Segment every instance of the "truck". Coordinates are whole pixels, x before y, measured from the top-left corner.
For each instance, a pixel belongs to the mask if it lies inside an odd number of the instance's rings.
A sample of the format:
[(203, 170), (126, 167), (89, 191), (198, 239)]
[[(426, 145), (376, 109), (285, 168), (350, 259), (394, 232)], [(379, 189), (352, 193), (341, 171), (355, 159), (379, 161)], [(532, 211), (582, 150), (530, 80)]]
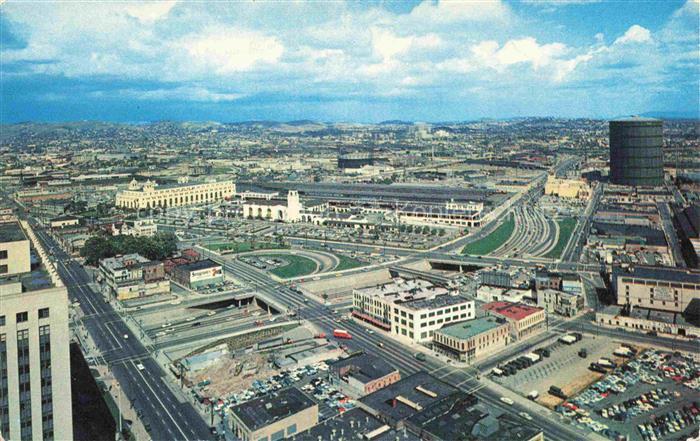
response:
[(537, 390), (532, 390), (527, 396), (527, 398), (533, 401), (535, 401), (539, 396), (539, 394)]
[(539, 355), (532, 352), (531, 353), (525, 354), (524, 357), (530, 360), (533, 364), (538, 362), (541, 359)]
[(612, 360), (605, 358), (600, 358), (597, 362), (597, 364), (606, 368), (611, 369), (615, 368), (616, 366), (616, 362), (615, 364)]
[(319, 339), (326, 338), (326, 334), (323, 332), (321, 332), (317, 334), (313, 337)]
[(577, 340), (575, 336), (571, 335), (563, 335), (565, 336), (561, 336), (558, 340), (563, 343), (569, 345), (571, 345), (577, 342)]
[(333, 331), (333, 335), (335, 338), (342, 339), (352, 339), (352, 337), (348, 332), (348, 331), (340, 329), (336, 329)]
[(562, 391), (562, 389), (556, 386), (553, 385), (549, 388), (548, 393), (554, 396), (565, 400), (568, 398), (566, 394)]

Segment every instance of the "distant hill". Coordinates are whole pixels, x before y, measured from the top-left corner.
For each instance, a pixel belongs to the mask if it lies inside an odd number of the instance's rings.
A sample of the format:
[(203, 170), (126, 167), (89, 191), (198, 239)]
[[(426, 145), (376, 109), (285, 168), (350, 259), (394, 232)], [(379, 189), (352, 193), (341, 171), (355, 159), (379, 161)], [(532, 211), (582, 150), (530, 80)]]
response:
[(640, 116), (647, 117), (662, 119), (700, 119), (700, 115), (696, 112), (688, 111), (651, 111), (640, 114)]
[(414, 125), (414, 123), (409, 121), (395, 120), (387, 120), (379, 123), (379, 125)]

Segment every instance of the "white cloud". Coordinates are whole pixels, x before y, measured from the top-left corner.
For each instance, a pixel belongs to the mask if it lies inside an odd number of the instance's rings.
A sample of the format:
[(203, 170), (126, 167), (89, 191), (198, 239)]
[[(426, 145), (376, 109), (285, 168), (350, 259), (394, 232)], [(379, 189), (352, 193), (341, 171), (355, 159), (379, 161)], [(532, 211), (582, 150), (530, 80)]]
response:
[(414, 7), (410, 14), (412, 18), (432, 22), (438, 23), (466, 21), (484, 21), (503, 20), (508, 18), (509, 14), (509, 9), (499, 0), (469, 1), (451, 0), (443, 1), (424, 0), (423, 2)]
[(147, 1), (135, 3), (129, 3), (125, 6), (126, 14), (143, 22), (150, 23), (166, 17), (177, 2), (176, 0), (160, 0), (158, 1)]
[(628, 29), (623, 35), (615, 40), (614, 44), (639, 43), (644, 43), (652, 41), (651, 33), (649, 30), (641, 26), (635, 24)]
[(277, 38), (255, 32), (247, 31), (218, 30), (201, 35), (188, 35), (179, 41), (178, 46), (183, 47), (187, 54), (187, 59), (181, 61), (193, 63), (195, 67), (212, 70), (215, 74), (222, 75), (249, 70), (257, 65), (266, 63), (270, 64), (278, 62), (284, 51), (284, 46)]
[(523, 63), (531, 63), (534, 69), (538, 69), (551, 63), (554, 59), (563, 55), (567, 52), (567, 48), (563, 43), (539, 44), (533, 37), (528, 37), (520, 39), (509, 40), (501, 48), (496, 41), (485, 41), (473, 46), (471, 50), (477, 63), (499, 70), (514, 64)]
[[(161, 101), (180, 100), (198, 102), (225, 102), (237, 100), (245, 96), (244, 94), (224, 92), (215, 92), (202, 87), (197, 87), (184, 86), (168, 89), (163, 88), (149, 90), (121, 89), (109, 92), (110, 96), (116, 95), (126, 98), (148, 101)], [(90, 94), (95, 97), (105, 97), (106, 93), (97, 91)]]

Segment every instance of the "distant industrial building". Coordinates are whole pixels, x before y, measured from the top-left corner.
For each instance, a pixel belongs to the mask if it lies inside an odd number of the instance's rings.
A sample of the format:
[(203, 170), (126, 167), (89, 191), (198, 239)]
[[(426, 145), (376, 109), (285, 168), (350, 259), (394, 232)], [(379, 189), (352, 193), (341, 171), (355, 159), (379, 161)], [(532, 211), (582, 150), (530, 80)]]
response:
[(70, 215), (63, 215), (65, 216), (60, 216), (53, 218), (49, 220), (49, 226), (53, 229), (61, 229), (69, 227), (79, 226), (80, 222), (80, 218)]
[(222, 265), (209, 259), (206, 259), (173, 267), (171, 271), (171, 279), (182, 285), (192, 289), (198, 289), (203, 287), (214, 286), (223, 283), (224, 277)]
[(625, 268), (618, 266), (613, 268), (611, 280), (613, 290), (616, 296), (618, 306), (629, 305), (636, 308), (647, 308), (661, 311), (676, 312), (684, 312), (693, 299), (700, 299), (700, 271), (687, 269), (638, 265)]
[(371, 288), (353, 290), (353, 317), (390, 332), (400, 338), (415, 342), (420, 342), (432, 339), (434, 332), (446, 324), (473, 319), (475, 315), (474, 301), (460, 296), (456, 292), (440, 286), (434, 286), (431, 282), (421, 279), (405, 279), (398, 277), (390, 283)]
[(545, 311), (541, 308), (520, 304), (505, 302), (495, 302), (483, 305), (483, 309), (490, 315), (504, 319), (509, 323), (512, 337), (516, 340), (521, 340), (538, 334), (544, 331), (546, 326), (545, 319), (546, 321)]
[(367, 353), (356, 353), (346, 358), (344, 358), (329, 364), (329, 377), (332, 385), (355, 399), (376, 391), (400, 380), (401, 376), (399, 370), (381, 358)]
[[(0, 224), (0, 269), (4, 269), (0, 275), (0, 439), (13, 440), (64, 440), (73, 439), (71, 398), (69, 311), (69, 300), (67, 291), (43, 249), (26, 222), (11, 221)], [(41, 262), (33, 269), (30, 264), (32, 253)]]
[(509, 326), (505, 320), (487, 316), (446, 326), (436, 331), (433, 338), (434, 348), (443, 353), (462, 362), (472, 363), (499, 351), (505, 347), (510, 341)]
[(609, 126), (610, 161), (610, 177), (612, 183), (621, 185), (638, 186), (662, 186), (664, 181), (663, 154), (662, 148), (663, 144), (663, 124), (661, 120), (637, 117), (632, 117), (610, 121)]
[(590, 187), (584, 180), (565, 179), (561, 179), (551, 175), (549, 175), (545, 185), (544, 194), (547, 195), (551, 195), (569, 199), (587, 199), (590, 195)]
[(199, 205), (217, 202), (233, 197), (236, 191), (236, 185), (230, 181), (199, 183), (190, 184), (187, 177), (180, 178), (177, 184), (160, 185), (150, 180), (143, 184), (139, 184), (136, 180), (132, 180), (127, 189), (117, 194), (115, 205), (122, 208), (137, 209), (164, 208)]
[(129, 254), (124, 256), (102, 259), (99, 264), (100, 277), (105, 289), (118, 300), (127, 300), (161, 294), (170, 294), (170, 281), (165, 278), (165, 270), (162, 262), (151, 261), (138, 254)]
[(230, 422), (232, 431), (237, 438), (243, 441), (259, 441), (263, 440), (274, 441), (290, 438), (299, 432), (305, 431), (316, 425), (319, 419), (319, 413), (318, 404), (297, 387), (291, 387), (235, 406), (230, 409)]

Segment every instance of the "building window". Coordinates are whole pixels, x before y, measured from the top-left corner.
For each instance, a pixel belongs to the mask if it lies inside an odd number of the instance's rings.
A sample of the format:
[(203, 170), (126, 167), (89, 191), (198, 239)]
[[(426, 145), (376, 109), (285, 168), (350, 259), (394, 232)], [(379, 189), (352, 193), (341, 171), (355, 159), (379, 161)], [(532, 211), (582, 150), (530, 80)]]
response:
[(28, 320), (28, 312), (20, 312), (16, 314), (16, 323), (20, 323), (25, 322)]
[(0, 326), (5, 326), (6, 322), (5, 315), (0, 315)]
[(49, 318), (49, 308), (42, 308), (38, 310), (38, 315), (39, 319), (42, 319)]
[(8, 265), (4, 264), (6, 265), (0, 265), (0, 274), (7, 274), (8, 272)]
[(296, 433), (297, 429), (297, 428), (296, 424), (291, 424), (287, 429), (287, 436), (289, 436)]
[(8, 257), (8, 251), (6, 250), (0, 250), (0, 259), (7, 259)]

